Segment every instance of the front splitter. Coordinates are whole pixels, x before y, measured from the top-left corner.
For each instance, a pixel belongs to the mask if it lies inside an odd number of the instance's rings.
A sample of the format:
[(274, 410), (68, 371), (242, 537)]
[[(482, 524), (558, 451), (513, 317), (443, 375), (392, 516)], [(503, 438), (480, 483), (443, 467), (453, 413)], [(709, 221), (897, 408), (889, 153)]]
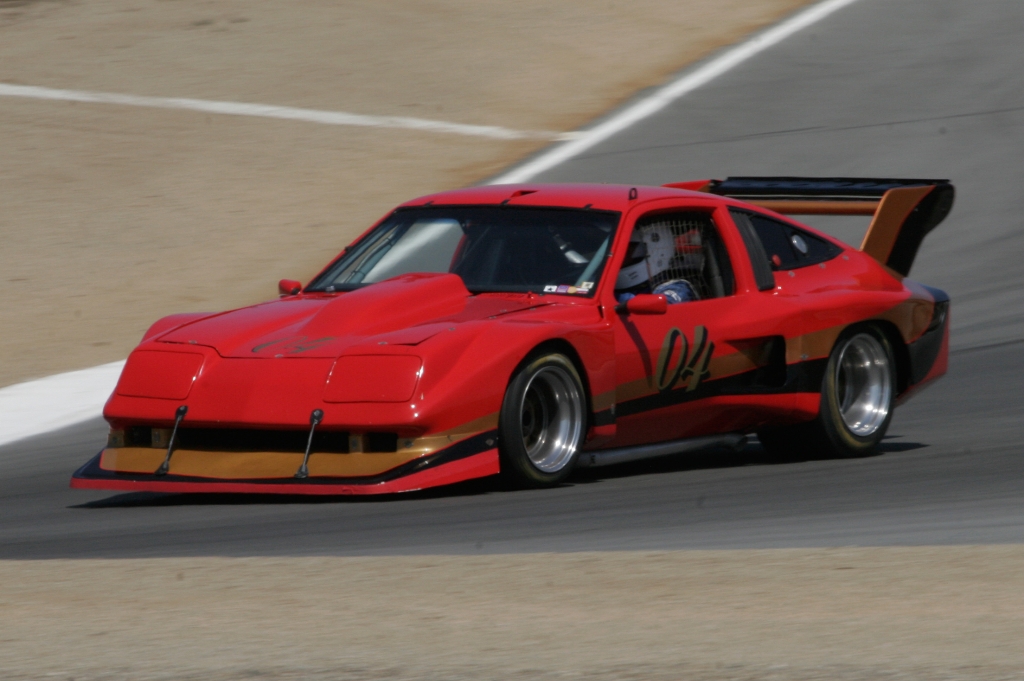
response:
[(497, 474), (500, 470), (498, 450), (494, 447), (495, 431), (486, 431), (461, 441), (431, 455), (398, 467), (379, 476), (364, 478), (332, 478), (328, 477), (251, 479), (182, 476), (171, 474), (163, 475), (117, 472), (103, 469), (100, 465), (101, 455), (96, 456), (74, 473), (69, 486), (78, 489), (99, 489), (119, 491), (142, 491), (172, 493), (231, 493), (305, 495), (368, 495), (407, 492), (456, 483)]

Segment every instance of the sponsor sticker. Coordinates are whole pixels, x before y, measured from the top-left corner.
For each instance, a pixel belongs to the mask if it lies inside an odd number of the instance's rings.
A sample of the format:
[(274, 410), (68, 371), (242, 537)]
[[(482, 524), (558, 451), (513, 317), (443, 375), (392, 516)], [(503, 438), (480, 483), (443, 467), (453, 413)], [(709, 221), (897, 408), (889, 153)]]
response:
[(569, 286), (567, 292), (567, 293), (572, 294), (578, 293), (577, 292), (577, 287), (573, 286)]
[(581, 283), (580, 288), (585, 291), (589, 291), (593, 288), (594, 282), (590, 281), (586, 281)]
[(543, 290), (547, 293), (551, 293), (556, 292), (558, 287), (555, 285), (546, 285)]
[(566, 285), (559, 285), (556, 289), (557, 294), (558, 293), (567, 293), (570, 286)]

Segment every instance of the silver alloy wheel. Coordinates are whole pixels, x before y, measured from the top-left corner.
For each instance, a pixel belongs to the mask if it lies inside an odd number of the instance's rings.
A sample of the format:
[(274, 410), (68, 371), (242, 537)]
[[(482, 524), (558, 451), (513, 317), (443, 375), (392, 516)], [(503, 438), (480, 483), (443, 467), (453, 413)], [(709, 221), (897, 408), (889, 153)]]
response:
[(842, 419), (850, 432), (859, 437), (870, 437), (885, 423), (888, 416), (892, 397), (892, 375), (889, 356), (882, 344), (873, 335), (862, 333), (851, 337), (842, 349), (836, 365), (836, 397)]
[(537, 469), (545, 473), (554, 473), (560, 471), (572, 461), (581, 440), (584, 417), (583, 397), (576, 383), (566, 370), (557, 366), (544, 366), (531, 377), (523, 393), (523, 399), (520, 409), (523, 441), (528, 458)]

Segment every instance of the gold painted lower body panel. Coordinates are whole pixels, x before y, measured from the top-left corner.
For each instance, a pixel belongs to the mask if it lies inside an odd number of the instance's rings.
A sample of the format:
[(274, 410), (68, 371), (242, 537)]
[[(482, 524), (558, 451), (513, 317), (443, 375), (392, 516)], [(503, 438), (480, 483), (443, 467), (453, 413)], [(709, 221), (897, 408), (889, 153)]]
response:
[[(182, 450), (174, 450), (168, 472), (173, 475), (219, 479), (235, 479), (242, 480), (291, 478), (296, 473), (303, 459), (302, 452), (256, 452)], [(310, 477), (369, 477), (378, 475), (417, 458), (423, 454), (402, 451), (390, 453), (312, 453), (308, 463)], [(117, 473), (154, 473), (164, 460), (165, 452), (158, 449), (128, 447), (103, 449), (99, 468)]]
[[(241, 451), (221, 451), (174, 449), (168, 473), (172, 475), (231, 480), (283, 479), (293, 477), (303, 460), (303, 452)], [(409, 462), (428, 455), (469, 436), (462, 434), (416, 438), (409, 447), (393, 452), (312, 453), (308, 463), (309, 477), (370, 477), (379, 475)], [(165, 450), (151, 447), (108, 447), (101, 453), (100, 468), (111, 472), (151, 474), (157, 470), (166, 456)]]
[[(462, 424), (456, 428), (411, 439), (399, 439), (399, 449), (394, 452), (351, 451), (346, 453), (312, 452), (307, 465), (310, 478), (353, 478), (378, 476), (400, 466), (435, 453), (458, 442), (496, 428), (499, 414), (493, 413)], [(168, 474), (182, 476), (227, 480), (255, 480), (292, 478), (301, 464), (304, 454), (300, 452), (199, 450), (176, 448), (170, 461)], [(159, 446), (145, 447), (108, 446), (101, 452), (100, 469), (116, 473), (153, 474), (164, 461), (166, 450)], [(361, 447), (364, 439), (357, 437), (349, 441)]]

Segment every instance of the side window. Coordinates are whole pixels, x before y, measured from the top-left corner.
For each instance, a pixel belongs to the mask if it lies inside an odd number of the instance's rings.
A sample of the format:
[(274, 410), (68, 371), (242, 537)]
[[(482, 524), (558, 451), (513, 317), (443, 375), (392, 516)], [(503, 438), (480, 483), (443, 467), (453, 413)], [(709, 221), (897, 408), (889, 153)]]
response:
[(728, 296), (734, 293), (733, 269), (727, 251), (709, 213), (699, 212), (677, 212), (645, 216), (638, 221), (631, 237), (630, 248), (617, 279), (616, 294), (621, 299), (626, 299), (633, 294), (652, 292), (663, 293), (670, 302), (682, 302)]
[(752, 212), (750, 220), (765, 249), (767, 256), (777, 270), (785, 270), (794, 269), (820, 263), (836, 257), (841, 251), (839, 247), (793, 226)]

